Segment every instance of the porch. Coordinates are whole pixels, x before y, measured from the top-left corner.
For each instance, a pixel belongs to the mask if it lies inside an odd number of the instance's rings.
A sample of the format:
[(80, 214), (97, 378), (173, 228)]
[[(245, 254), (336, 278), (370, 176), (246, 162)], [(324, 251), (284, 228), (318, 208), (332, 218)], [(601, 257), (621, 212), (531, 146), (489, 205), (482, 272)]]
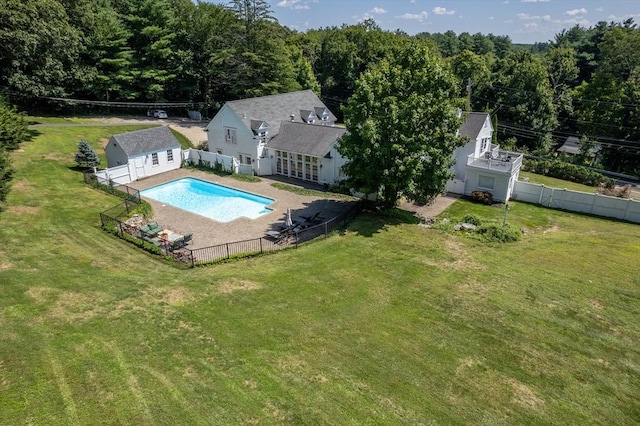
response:
[(507, 174), (511, 174), (516, 171), (521, 167), (523, 159), (523, 155), (519, 153), (508, 151), (499, 150), (499, 146), (493, 144), (491, 151), (486, 152), (484, 156), (477, 158), (472, 154), (467, 157), (467, 166), (470, 167), (486, 170), (490, 170)]

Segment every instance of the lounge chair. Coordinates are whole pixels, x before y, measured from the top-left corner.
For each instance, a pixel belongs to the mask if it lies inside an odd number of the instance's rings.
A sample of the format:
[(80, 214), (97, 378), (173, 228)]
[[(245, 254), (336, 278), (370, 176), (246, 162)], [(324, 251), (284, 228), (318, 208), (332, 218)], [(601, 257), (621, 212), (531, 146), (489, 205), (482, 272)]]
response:
[(157, 222), (153, 221), (147, 224), (142, 226), (140, 230), (143, 235), (144, 236), (152, 238), (158, 235), (158, 233), (162, 231), (163, 229)]
[(192, 239), (193, 234), (191, 233), (186, 233), (183, 238), (184, 244), (185, 245), (186, 245), (193, 240)]

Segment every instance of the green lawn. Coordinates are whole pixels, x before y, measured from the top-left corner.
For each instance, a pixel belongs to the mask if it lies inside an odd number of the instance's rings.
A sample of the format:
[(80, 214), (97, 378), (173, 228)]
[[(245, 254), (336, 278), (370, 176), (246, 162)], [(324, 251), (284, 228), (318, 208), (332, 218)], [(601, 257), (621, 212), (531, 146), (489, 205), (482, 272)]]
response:
[(528, 182), (538, 184), (542, 184), (548, 187), (573, 190), (590, 193), (596, 192), (596, 187), (586, 185), (542, 175), (524, 171), (520, 171), (519, 180), (529, 179)]
[[(640, 416), (640, 226), (566, 213), (513, 201), (508, 223), (531, 230), (518, 244), (486, 244), (412, 224), (390, 222), (368, 212), (331, 238), (272, 255), (190, 270), (178, 270), (101, 231), (98, 213), (120, 201), (84, 185), (72, 162), (79, 138), (88, 139), (102, 156), (100, 141), (132, 127), (39, 128), (42, 133), (13, 155), (16, 174), (6, 209), (0, 219), (0, 423), (48, 425), (91, 424), (597, 424), (636, 424)], [(458, 201), (443, 216), (456, 219), (470, 212), (501, 220), (505, 210)]]

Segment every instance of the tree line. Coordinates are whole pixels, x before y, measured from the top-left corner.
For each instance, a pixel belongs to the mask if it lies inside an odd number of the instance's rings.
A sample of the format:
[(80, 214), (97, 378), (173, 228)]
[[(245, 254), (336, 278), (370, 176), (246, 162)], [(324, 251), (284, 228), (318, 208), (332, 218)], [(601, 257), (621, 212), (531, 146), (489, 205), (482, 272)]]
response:
[[(192, 0), (0, 0), (0, 81), (11, 100), (24, 109), (48, 104), (46, 98), (55, 97), (127, 102), (187, 101), (212, 114), (224, 101), (312, 88), (341, 119), (343, 106), (354, 93), (357, 81), (367, 69), (408, 46), (425, 47), (457, 76), (459, 95), (466, 98), (469, 109), (491, 112), (496, 119), (498, 142), (504, 147), (518, 149), (545, 156), (551, 155), (572, 134), (582, 139), (583, 155), (571, 160), (637, 176), (640, 169), (640, 31), (631, 19), (621, 23), (601, 22), (590, 28), (576, 26), (557, 34), (553, 40), (528, 46), (516, 45), (506, 36), (447, 32), (443, 34), (420, 33), (412, 37), (400, 31), (383, 31), (371, 19), (358, 24), (297, 32), (279, 24), (266, 0), (234, 0), (225, 5)], [(597, 143), (601, 148), (595, 165), (588, 153)]]

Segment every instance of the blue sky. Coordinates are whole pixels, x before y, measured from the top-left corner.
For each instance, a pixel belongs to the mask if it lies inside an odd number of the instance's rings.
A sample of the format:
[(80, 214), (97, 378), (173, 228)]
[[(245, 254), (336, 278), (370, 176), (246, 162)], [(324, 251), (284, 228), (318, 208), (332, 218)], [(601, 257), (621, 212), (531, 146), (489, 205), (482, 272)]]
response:
[(636, 0), (434, 0), (268, 0), (280, 24), (299, 31), (316, 28), (354, 24), (368, 18), (373, 18), (382, 29), (390, 30), (400, 29), (411, 35), (421, 32), (445, 32), (450, 29), (458, 34), (462, 32), (507, 35), (516, 43), (532, 43), (549, 41), (564, 28), (570, 28), (577, 24), (587, 28), (602, 20), (621, 22), (628, 18), (634, 18), (635, 23), (640, 24), (640, 1)]

